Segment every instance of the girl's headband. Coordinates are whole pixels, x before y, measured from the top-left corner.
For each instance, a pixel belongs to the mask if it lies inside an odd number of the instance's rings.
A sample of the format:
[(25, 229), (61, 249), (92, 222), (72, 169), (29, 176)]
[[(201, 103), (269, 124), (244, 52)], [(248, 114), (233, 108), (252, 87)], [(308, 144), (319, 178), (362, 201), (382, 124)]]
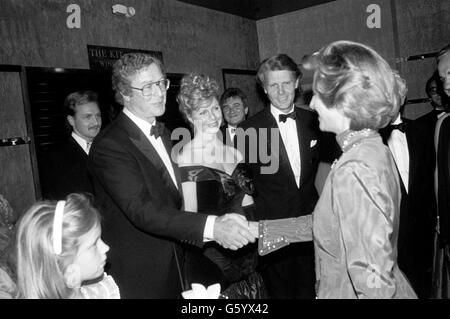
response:
[(53, 248), (54, 252), (56, 255), (60, 255), (62, 251), (62, 234), (63, 216), (65, 204), (67, 202), (63, 201), (58, 201), (56, 205), (55, 213), (54, 217), (53, 226)]

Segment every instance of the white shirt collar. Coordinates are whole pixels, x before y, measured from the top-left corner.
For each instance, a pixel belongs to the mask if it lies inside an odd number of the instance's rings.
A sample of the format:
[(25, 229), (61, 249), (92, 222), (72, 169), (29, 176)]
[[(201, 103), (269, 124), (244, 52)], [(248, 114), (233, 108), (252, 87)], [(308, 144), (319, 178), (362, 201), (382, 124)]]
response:
[(85, 139), (78, 135), (73, 131), (72, 131), (71, 135), (74, 140), (81, 146), (84, 151), (88, 154), (87, 145), (88, 142)]
[(150, 133), (151, 127), (155, 124), (156, 120), (151, 124), (135, 115), (125, 107), (123, 109), (123, 113), (129, 117), (139, 128), (145, 135), (149, 135)]
[(439, 113), (437, 117), (438, 117), (438, 119), (444, 116), (445, 115), (449, 113), (447, 113), (443, 111), (444, 112)]
[(401, 118), (400, 113), (395, 120), (395, 121), (391, 123), (394, 125), (395, 125), (399, 124), (403, 122)]
[(274, 107), (271, 103), (270, 108), (271, 114), (273, 115), (277, 123), (279, 123), (279, 115), (282, 114), (288, 114), (294, 111), (295, 107), (293, 104), (291, 108), (289, 111), (290, 112), (285, 113), (281, 111), (278, 108)]

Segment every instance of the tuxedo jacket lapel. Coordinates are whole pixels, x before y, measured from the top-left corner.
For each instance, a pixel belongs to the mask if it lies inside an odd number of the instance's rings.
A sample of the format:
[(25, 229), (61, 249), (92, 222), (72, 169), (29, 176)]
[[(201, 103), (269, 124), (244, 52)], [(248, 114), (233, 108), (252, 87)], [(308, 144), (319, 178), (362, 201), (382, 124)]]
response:
[(69, 143), (71, 143), (74, 149), (78, 150), (82, 157), (87, 159), (88, 155), (78, 142), (71, 136), (69, 139)]
[(232, 138), (228, 129), (226, 131), (226, 144), (232, 147), (236, 148), (235, 144), (235, 140), (234, 137)]
[(411, 185), (415, 183), (416, 174), (417, 172), (419, 159), (418, 161), (417, 157), (420, 151), (418, 148), (418, 143), (421, 137), (417, 135), (412, 126), (412, 122), (406, 119), (401, 119), (407, 124), (405, 133), (406, 137), (408, 150), (409, 154), (409, 170), (408, 189), (411, 189)]
[[(182, 191), (181, 190), (181, 180), (180, 173), (178, 167), (178, 166), (173, 160), (171, 152), (172, 152), (172, 142), (170, 138), (170, 133), (165, 128), (164, 133), (161, 137), (166, 150), (171, 162), (174, 172), (177, 184), (178, 190)], [(171, 184), (173, 185), (173, 181)], [(165, 171), (168, 173), (167, 170)], [(170, 178), (170, 173), (169, 175)]]
[(296, 113), (296, 121), (297, 135), (299, 144), (300, 158), (300, 165), (301, 169), (300, 176), (300, 180), (299, 185), (302, 185), (302, 177), (306, 175), (303, 172), (304, 169), (306, 169), (306, 164), (309, 159), (309, 150), (307, 147), (306, 139), (308, 141), (307, 137), (303, 131), (306, 124), (304, 118), (300, 115), (298, 111)]
[(310, 128), (311, 123), (309, 118), (304, 115), (299, 108), (296, 108), (296, 119), (297, 133), (299, 144), (300, 156), (301, 168), (300, 183), (300, 187), (304, 182), (307, 175), (306, 173), (311, 169), (312, 162), (312, 152), (311, 150), (314, 145), (311, 146), (311, 141), (317, 140), (317, 137), (312, 135), (312, 132)]
[[(405, 133), (406, 137), (408, 150), (409, 154), (409, 168), (408, 172), (409, 176), (409, 186), (411, 183), (411, 177), (412, 173), (411, 166), (412, 162), (411, 151), (411, 145), (412, 147), (410, 132), (408, 134), (408, 125)], [(393, 156), (392, 151), (389, 146), (388, 140), (390, 136), (389, 134), (391, 133), (386, 127), (383, 128), (378, 131), (380, 135), (384, 144), (388, 147), (392, 156)], [(405, 186), (399, 170), (397, 162), (396, 162), (394, 158), (394, 162), (399, 179), (400, 184), (402, 192), (402, 199), (406, 193), (407, 195)], [(405, 121), (404, 119), (401, 120)]]
[[(410, 217), (408, 216), (410, 211), (409, 205), (408, 194), (406, 190), (405, 184), (402, 178), (396, 161), (394, 160), (400, 185), (401, 191), (400, 214), (399, 216), (400, 224), (398, 232), (398, 249), (402, 249), (405, 245), (405, 241), (407, 237), (408, 230)], [(408, 182), (409, 190), (411, 184), (413, 172), (414, 159), (413, 157), (414, 149), (413, 142), (414, 138), (409, 123), (406, 127), (405, 135), (407, 143), (408, 151), (409, 155)], [(408, 121), (402, 118), (402, 119), (402, 121), (406, 123)], [(387, 136), (385, 144), (389, 147), (387, 140)]]
[(266, 108), (266, 116), (267, 122), (265, 126), (269, 129), (267, 133), (268, 142), (267, 145), (268, 149), (271, 150), (272, 143), (271, 139), (272, 139), (271, 129), (278, 129), (278, 136), (279, 142), (278, 140), (279, 151), (272, 155), (276, 161), (278, 158), (279, 164), (279, 174), (284, 174), (296, 185), (295, 177), (292, 171), (289, 160), (285, 145), (282, 138), (277, 122), (270, 111), (270, 108)]
[(230, 146), (235, 147), (234, 144), (234, 139), (232, 139), (228, 129), (226, 124), (225, 126), (223, 126), (221, 130), (222, 132), (223, 143), (226, 145)]
[[(147, 158), (160, 174), (161, 177), (166, 187), (170, 189), (171, 193), (178, 202), (179, 198), (179, 194), (165, 165), (158, 153), (151, 143), (138, 127), (125, 115), (123, 115), (123, 120), (124, 126), (129, 136), (130, 141), (134, 144), (141, 153)], [(177, 174), (176, 166), (174, 168), (175, 174)], [(169, 156), (170, 158), (170, 151), (168, 151)], [(167, 151), (167, 145), (166, 148)]]

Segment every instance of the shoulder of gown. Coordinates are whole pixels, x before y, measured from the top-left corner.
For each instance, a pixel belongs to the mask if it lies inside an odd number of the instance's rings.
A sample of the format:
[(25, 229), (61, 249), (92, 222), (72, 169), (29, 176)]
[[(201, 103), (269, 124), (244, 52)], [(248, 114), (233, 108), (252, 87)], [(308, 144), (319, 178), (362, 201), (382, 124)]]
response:
[(204, 166), (198, 165), (192, 165), (188, 166), (183, 166), (179, 167), (181, 182), (196, 182), (200, 180), (214, 179), (214, 178), (213, 174), (209, 168)]
[(249, 195), (253, 195), (255, 190), (255, 189), (251, 172), (247, 166), (243, 163), (239, 163), (235, 168), (232, 173), (231, 176), (232, 178), (235, 182), (245, 193)]

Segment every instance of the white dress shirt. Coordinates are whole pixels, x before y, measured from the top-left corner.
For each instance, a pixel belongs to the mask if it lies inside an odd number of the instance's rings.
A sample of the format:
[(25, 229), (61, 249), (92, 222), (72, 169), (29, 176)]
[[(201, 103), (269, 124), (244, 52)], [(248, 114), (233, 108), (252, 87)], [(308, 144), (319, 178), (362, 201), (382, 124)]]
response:
[[(125, 107), (123, 109), (124, 114), (128, 116), (139, 128), (142, 132), (147, 138), (153, 146), (163, 162), (167, 169), (171, 177), (173, 182), (178, 190), (178, 187), (173, 167), (166, 149), (164, 145), (161, 137), (156, 138), (150, 135), (150, 131), (155, 122), (151, 124), (144, 120), (138, 117), (132, 113)], [(214, 227), (214, 223), (217, 216), (209, 215), (206, 222), (204, 232), (204, 241), (208, 241), (213, 239)]]
[(72, 131), (71, 135), (74, 139), (81, 147), (85, 152), (87, 154), (89, 154), (90, 147), (92, 143), (93, 142), (88, 142), (84, 139), (78, 135), (74, 132)]
[[(284, 113), (272, 105), (270, 107), (271, 113), (274, 117), (278, 125), (281, 136), (286, 149), (292, 171), (295, 177), (297, 187), (299, 187), (301, 170), (301, 165), (299, 144), (297, 128), (295, 120), (291, 118), (287, 118), (285, 122), (279, 122), (279, 115)], [(290, 111), (286, 113), (287, 114), (292, 112), (295, 110), (295, 106), (293, 105)]]
[(236, 127), (233, 127), (229, 125), (227, 126), (227, 130), (231, 138), (231, 141), (233, 141), (236, 134)]
[[(390, 149), (395, 161), (407, 193), (408, 193), (409, 173), (409, 154), (408, 145), (406, 137), (406, 134), (395, 128), (392, 132), (388, 140), (388, 145)], [(395, 121), (392, 124), (396, 125), (402, 123), (400, 116), (399, 115)]]

